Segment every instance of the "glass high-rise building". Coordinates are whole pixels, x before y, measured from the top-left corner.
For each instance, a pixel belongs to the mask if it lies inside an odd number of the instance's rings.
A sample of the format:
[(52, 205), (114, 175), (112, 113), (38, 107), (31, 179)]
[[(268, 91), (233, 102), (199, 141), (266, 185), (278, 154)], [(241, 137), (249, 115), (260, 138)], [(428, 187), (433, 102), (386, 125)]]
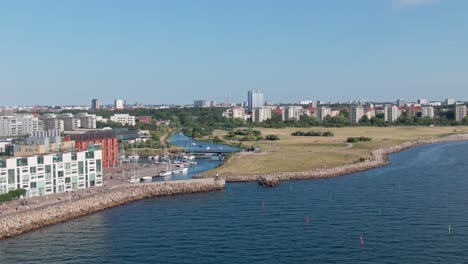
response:
[(255, 108), (264, 106), (264, 97), (263, 93), (259, 90), (250, 90), (252, 91), (248, 91), (248, 111), (251, 112)]

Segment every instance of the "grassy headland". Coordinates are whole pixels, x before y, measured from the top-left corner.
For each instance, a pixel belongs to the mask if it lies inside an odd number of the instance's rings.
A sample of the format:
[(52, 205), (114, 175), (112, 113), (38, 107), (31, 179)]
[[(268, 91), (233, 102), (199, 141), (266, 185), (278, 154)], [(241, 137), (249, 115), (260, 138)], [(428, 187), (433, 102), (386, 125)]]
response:
[[(297, 128), (274, 129), (268, 128), (254, 128), (261, 131), (263, 135), (278, 135), (281, 140), (271, 141), (243, 141), (243, 146), (258, 146), (263, 150), (259, 153), (239, 153), (232, 156), (221, 166), (215, 169), (222, 175), (229, 176), (247, 176), (265, 173), (289, 171), (304, 171), (322, 168), (329, 168), (354, 163), (369, 157), (369, 151), (417, 139), (425, 139), (441, 137), (459, 133), (468, 133), (468, 127), (356, 127), (334, 128), (315, 128)], [(297, 131), (331, 131), (335, 137), (297, 136), (290, 135)], [(348, 137), (367, 137), (373, 139), (370, 141), (351, 143), (346, 142)], [(224, 137), (229, 132), (215, 129), (213, 136)], [(212, 175), (216, 172), (212, 170), (204, 173), (203, 175)], [(238, 138), (234, 138), (230, 143), (235, 143)]]

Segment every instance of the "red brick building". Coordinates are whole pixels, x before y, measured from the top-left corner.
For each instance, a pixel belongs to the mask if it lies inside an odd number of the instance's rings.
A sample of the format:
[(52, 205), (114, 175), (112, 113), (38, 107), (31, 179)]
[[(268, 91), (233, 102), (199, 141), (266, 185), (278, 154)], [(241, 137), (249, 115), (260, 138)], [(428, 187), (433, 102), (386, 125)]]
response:
[(80, 150), (88, 150), (88, 144), (97, 143), (101, 144), (102, 148), (102, 163), (104, 168), (112, 167), (118, 163), (119, 152), (118, 140), (116, 135), (111, 132), (100, 131), (98, 132), (89, 132), (84, 134), (72, 135), (71, 134), (70, 139), (75, 141), (75, 147)]
[(136, 116), (135, 118), (136, 122), (140, 123), (144, 123), (151, 124), (152, 120), (152, 117), (150, 116)]

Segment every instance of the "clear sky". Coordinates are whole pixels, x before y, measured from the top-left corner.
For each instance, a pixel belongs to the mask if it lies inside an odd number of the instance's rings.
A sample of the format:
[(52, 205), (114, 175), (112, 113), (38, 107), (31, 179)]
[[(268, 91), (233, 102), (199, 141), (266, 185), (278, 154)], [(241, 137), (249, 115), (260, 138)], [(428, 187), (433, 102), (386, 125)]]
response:
[(92, 98), (99, 98), (104, 103), (110, 103), (116, 98), (128, 99), (129, 103), (191, 103), (193, 99), (210, 99), (223, 102), (230, 92), (232, 101), (246, 101), (247, 90), (260, 89), (264, 91), (266, 100), (292, 102), (303, 99), (324, 100), (364, 99), (381, 101), (402, 98), (413, 100), (417, 98), (442, 99), (449, 97), (468, 101), (468, 0), (242, 0), (228, 1), (212, 0), (120, 1), (116, 0), (36, 1), (18, 1), (0, 2), (0, 105), (89, 104)]

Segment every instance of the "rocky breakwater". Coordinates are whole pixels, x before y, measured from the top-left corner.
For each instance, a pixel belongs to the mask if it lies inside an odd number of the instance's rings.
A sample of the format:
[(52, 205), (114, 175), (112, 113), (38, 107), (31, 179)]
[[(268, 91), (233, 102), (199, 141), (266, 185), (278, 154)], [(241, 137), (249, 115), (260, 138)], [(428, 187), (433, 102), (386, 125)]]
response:
[(254, 182), (259, 180), (257, 179), (265, 178), (271, 181), (297, 180), (308, 179), (328, 178), (341, 176), (363, 171), (384, 166), (389, 164), (388, 155), (395, 153), (420, 145), (433, 144), (454, 141), (468, 140), (468, 134), (458, 134), (441, 138), (427, 139), (421, 139), (405, 142), (400, 144), (387, 147), (371, 151), (369, 157), (364, 161), (332, 168), (309, 170), (311, 171), (287, 172), (278, 172), (248, 176), (225, 176), (227, 182)]
[(168, 196), (201, 192), (206, 192), (218, 190), (224, 188), (224, 179), (218, 179), (208, 178), (206, 179), (179, 181), (161, 183), (131, 184), (116, 187), (112, 189), (82, 198), (64, 202), (60, 202), (46, 207), (28, 210), (2, 217), (0, 217), (0, 239), (10, 237), (43, 227), (59, 223), (82, 216), (88, 215), (110, 208), (138, 200), (162, 196)]

